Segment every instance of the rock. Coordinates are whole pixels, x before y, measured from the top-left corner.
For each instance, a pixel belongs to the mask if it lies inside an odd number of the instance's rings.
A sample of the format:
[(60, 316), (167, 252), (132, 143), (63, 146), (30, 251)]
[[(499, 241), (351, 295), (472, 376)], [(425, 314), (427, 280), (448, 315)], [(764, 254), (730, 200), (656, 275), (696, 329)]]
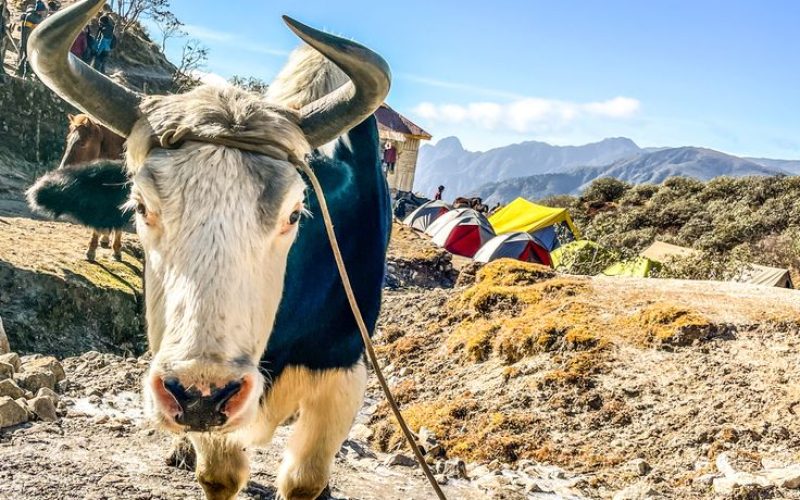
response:
[(24, 398), (17, 398), (15, 400), (18, 405), (26, 411), (28, 421), (32, 420), (35, 416), (32, 410), (29, 405), (28, 401)]
[(796, 489), (800, 488), (800, 465), (795, 464), (788, 467), (768, 470), (765, 474), (772, 484), (779, 487), (791, 489)]
[(54, 422), (58, 420), (54, 403), (50, 398), (43, 396), (39, 397), (36, 397), (28, 401), (28, 403), (33, 411), (40, 420), (47, 422)]
[(370, 427), (364, 424), (358, 423), (351, 428), (350, 437), (354, 439), (362, 441), (367, 442), (371, 439), (374, 433)]
[(0, 355), (6, 354), (10, 352), (10, 347), (8, 339), (3, 325), (2, 318), (0, 318)]
[(635, 459), (630, 461), (626, 464), (626, 468), (635, 474), (640, 476), (644, 476), (648, 474), (652, 469), (648, 462), (642, 459)]
[(53, 390), (56, 383), (56, 377), (52, 372), (44, 370), (37, 370), (35, 371), (24, 371), (15, 375), (15, 379), (20, 387), (35, 393), (40, 389), (44, 387)]
[(376, 458), (376, 454), (369, 450), (356, 441), (351, 440), (347, 439), (343, 444), (339, 452), (339, 456), (351, 456), (351, 455), (355, 458)]
[(7, 397), (0, 397), (0, 428), (8, 427), (18, 425), (28, 421), (28, 412), (22, 407), (14, 399)]
[(462, 460), (458, 459), (452, 459), (444, 462), (442, 473), (448, 478), (461, 479), (468, 479), (467, 472), (466, 463)]
[(56, 405), (59, 403), (60, 399), (57, 393), (49, 388), (43, 387), (36, 393), (36, 397), (45, 397), (49, 399)]
[(0, 355), (0, 362), (7, 363), (13, 366), (15, 372), (19, 372), (21, 369), (21, 363), (20, 358), (18, 354), (11, 352), (13, 353), (9, 353)]
[(4, 380), (0, 380), (0, 397), (6, 397), (14, 399), (24, 398), (25, 394), (25, 391), (18, 387), (16, 383), (11, 379), (6, 379)]
[(41, 370), (50, 372), (55, 376), (56, 382), (60, 382), (66, 378), (66, 375), (62, 365), (55, 357), (49, 356), (44, 357), (37, 357), (26, 362), (24, 362), (22, 367), (23, 371), (37, 371)]
[(415, 459), (407, 455), (400, 453), (396, 453), (392, 455), (385, 461), (384, 465), (389, 466), (399, 466), (412, 467), (418, 465)]
[(653, 490), (647, 482), (641, 481), (629, 486), (613, 495), (613, 500), (639, 500), (663, 498), (658, 492)]
[(12, 365), (4, 362), (0, 362), (0, 380), (3, 380), (12, 378), (14, 374), (14, 369)]

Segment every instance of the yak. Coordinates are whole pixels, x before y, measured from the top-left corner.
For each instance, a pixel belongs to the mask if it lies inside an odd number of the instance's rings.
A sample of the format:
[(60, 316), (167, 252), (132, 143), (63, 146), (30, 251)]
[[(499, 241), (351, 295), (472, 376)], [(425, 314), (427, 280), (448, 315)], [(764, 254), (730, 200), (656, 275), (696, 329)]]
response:
[[(119, 183), (124, 184), (128, 181), (122, 168), (116, 164), (124, 155), (124, 139), (84, 114), (68, 114), (69, 125), (65, 148), (59, 168), (41, 177), (28, 193), (29, 206), (37, 213), (57, 218), (65, 214), (74, 221), (91, 228), (92, 234), (86, 253), (87, 261), (94, 262), (98, 246), (111, 247), (115, 260), (122, 261), (122, 229), (130, 223), (130, 217), (116, 209), (104, 214), (96, 212), (126, 196), (124, 189), (104, 194), (118, 197), (112, 200), (99, 200), (97, 190), (91, 190), (94, 195), (87, 198), (83, 196), (87, 191), (83, 188), (87, 182), (106, 184)], [(98, 215), (105, 215), (102, 219)]]
[(147, 412), (162, 428), (190, 441), (196, 456), (195, 474), (208, 499), (233, 499), (249, 479), (249, 448), (269, 443), (275, 427), (294, 417), (293, 431), (277, 475), (277, 494), (286, 499), (315, 499), (326, 486), (335, 454), (347, 435), (363, 399), (367, 378), (363, 343), (338, 276), (316, 196), (297, 167), (308, 164), (322, 183), (358, 303), (370, 332), (374, 330), (380, 308), (385, 261), (391, 226), (390, 198), (380, 166), (377, 126), (373, 114), (387, 96), (391, 79), (388, 65), (378, 54), (353, 41), (327, 34), (284, 16), (289, 27), (305, 44), (295, 51), (264, 97), (230, 86), (203, 86), (179, 95), (141, 97), (100, 74), (69, 54), (70, 43), (106, 0), (82, 0), (47, 19), (33, 32), (29, 47), (32, 67), (42, 81), (72, 105), (127, 139), (125, 173), (130, 183), (101, 186), (88, 183), (86, 196), (99, 189), (125, 191), (145, 255), (145, 292), (148, 341), (153, 357), (143, 383)]

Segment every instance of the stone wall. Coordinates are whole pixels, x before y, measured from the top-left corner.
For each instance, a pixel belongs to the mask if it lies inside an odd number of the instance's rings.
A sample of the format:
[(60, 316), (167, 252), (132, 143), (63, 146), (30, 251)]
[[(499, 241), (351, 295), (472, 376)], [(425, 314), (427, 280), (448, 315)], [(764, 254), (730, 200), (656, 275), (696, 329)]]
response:
[(77, 112), (38, 81), (22, 80), (15, 78), (7, 78), (5, 83), (0, 85), (0, 138), (0, 146), (12, 154), (29, 162), (40, 164), (52, 163), (58, 161), (63, 151), (67, 128), (67, 114)]

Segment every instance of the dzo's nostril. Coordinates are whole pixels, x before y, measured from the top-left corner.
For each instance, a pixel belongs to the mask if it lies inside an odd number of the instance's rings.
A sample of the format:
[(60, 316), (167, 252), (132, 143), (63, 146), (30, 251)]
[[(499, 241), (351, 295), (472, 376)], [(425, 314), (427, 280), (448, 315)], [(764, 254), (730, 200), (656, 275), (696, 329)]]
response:
[(217, 412), (222, 412), (225, 404), (241, 390), (243, 385), (241, 381), (234, 381), (229, 383), (224, 387), (211, 394), (212, 399), (216, 402), (215, 408)]
[(240, 392), (243, 386), (243, 381), (233, 381), (221, 388), (212, 387), (209, 394), (205, 396), (194, 386), (187, 388), (182, 385), (177, 378), (171, 377), (163, 380), (164, 389), (170, 393), (182, 410), (175, 417), (177, 423), (188, 426), (190, 430), (201, 431), (208, 430), (213, 427), (223, 425), (227, 420), (227, 415), (225, 411), (225, 405)]

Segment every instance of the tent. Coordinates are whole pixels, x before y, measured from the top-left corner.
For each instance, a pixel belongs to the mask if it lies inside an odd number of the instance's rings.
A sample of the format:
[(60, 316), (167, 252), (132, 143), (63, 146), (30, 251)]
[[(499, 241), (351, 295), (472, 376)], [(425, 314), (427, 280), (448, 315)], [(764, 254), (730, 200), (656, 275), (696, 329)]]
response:
[(524, 232), (516, 232), (497, 236), (493, 238), (480, 248), (474, 257), (474, 261), (486, 263), (501, 258), (511, 258), (527, 262), (532, 262), (550, 266), (551, 262), (549, 252), (529, 234)]
[(489, 220), (496, 233), (501, 234), (513, 232), (525, 232), (533, 234), (551, 251), (559, 247), (558, 229), (562, 227), (570, 239), (578, 239), (580, 235), (571, 218), (567, 209), (548, 207), (536, 204), (522, 198), (518, 198), (492, 215)]
[(436, 244), (454, 254), (472, 258), (481, 247), (495, 236), (491, 226), (485, 218), (473, 210), (467, 210), (458, 217), (452, 220), (434, 234), (432, 240)]
[(645, 257), (653, 261), (663, 263), (672, 258), (677, 259), (697, 256), (700, 252), (697, 250), (670, 244), (659, 241), (656, 241), (638, 255)]
[(589, 240), (578, 240), (563, 245), (550, 253), (552, 265), (556, 269), (567, 272), (574, 272), (582, 274), (595, 274), (600, 271), (595, 266), (602, 265), (601, 269), (605, 268), (614, 261), (615, 254), (610, 250), (596, 243)]
[(452, 209), (450, 206), (441, 200), (434, 200), (425, 203), (416, 209), (403, 220), (404, 224), (418, 230), (423, 231), (435, 220)]
[(607, 276), (634, 277), (648, 277), (652, 271), (660, 268), (661, 264), (646, 257), (639, 256), (633, 259), (618, 262), (606, 268), (601, 274)]
[(788, 288), (794, 288), (791, 278), (789, 269), (776, 268), (754, 264), (748, 264), (737, 281), (744, 283), (748, 283), (773, 287)]
[(424, 230), (425, 234), (432, 236), (437, 233), (440, 229), (469, 210), (471, 209), (462, 208), (458, 208), (450, 211), (439, 217)]

